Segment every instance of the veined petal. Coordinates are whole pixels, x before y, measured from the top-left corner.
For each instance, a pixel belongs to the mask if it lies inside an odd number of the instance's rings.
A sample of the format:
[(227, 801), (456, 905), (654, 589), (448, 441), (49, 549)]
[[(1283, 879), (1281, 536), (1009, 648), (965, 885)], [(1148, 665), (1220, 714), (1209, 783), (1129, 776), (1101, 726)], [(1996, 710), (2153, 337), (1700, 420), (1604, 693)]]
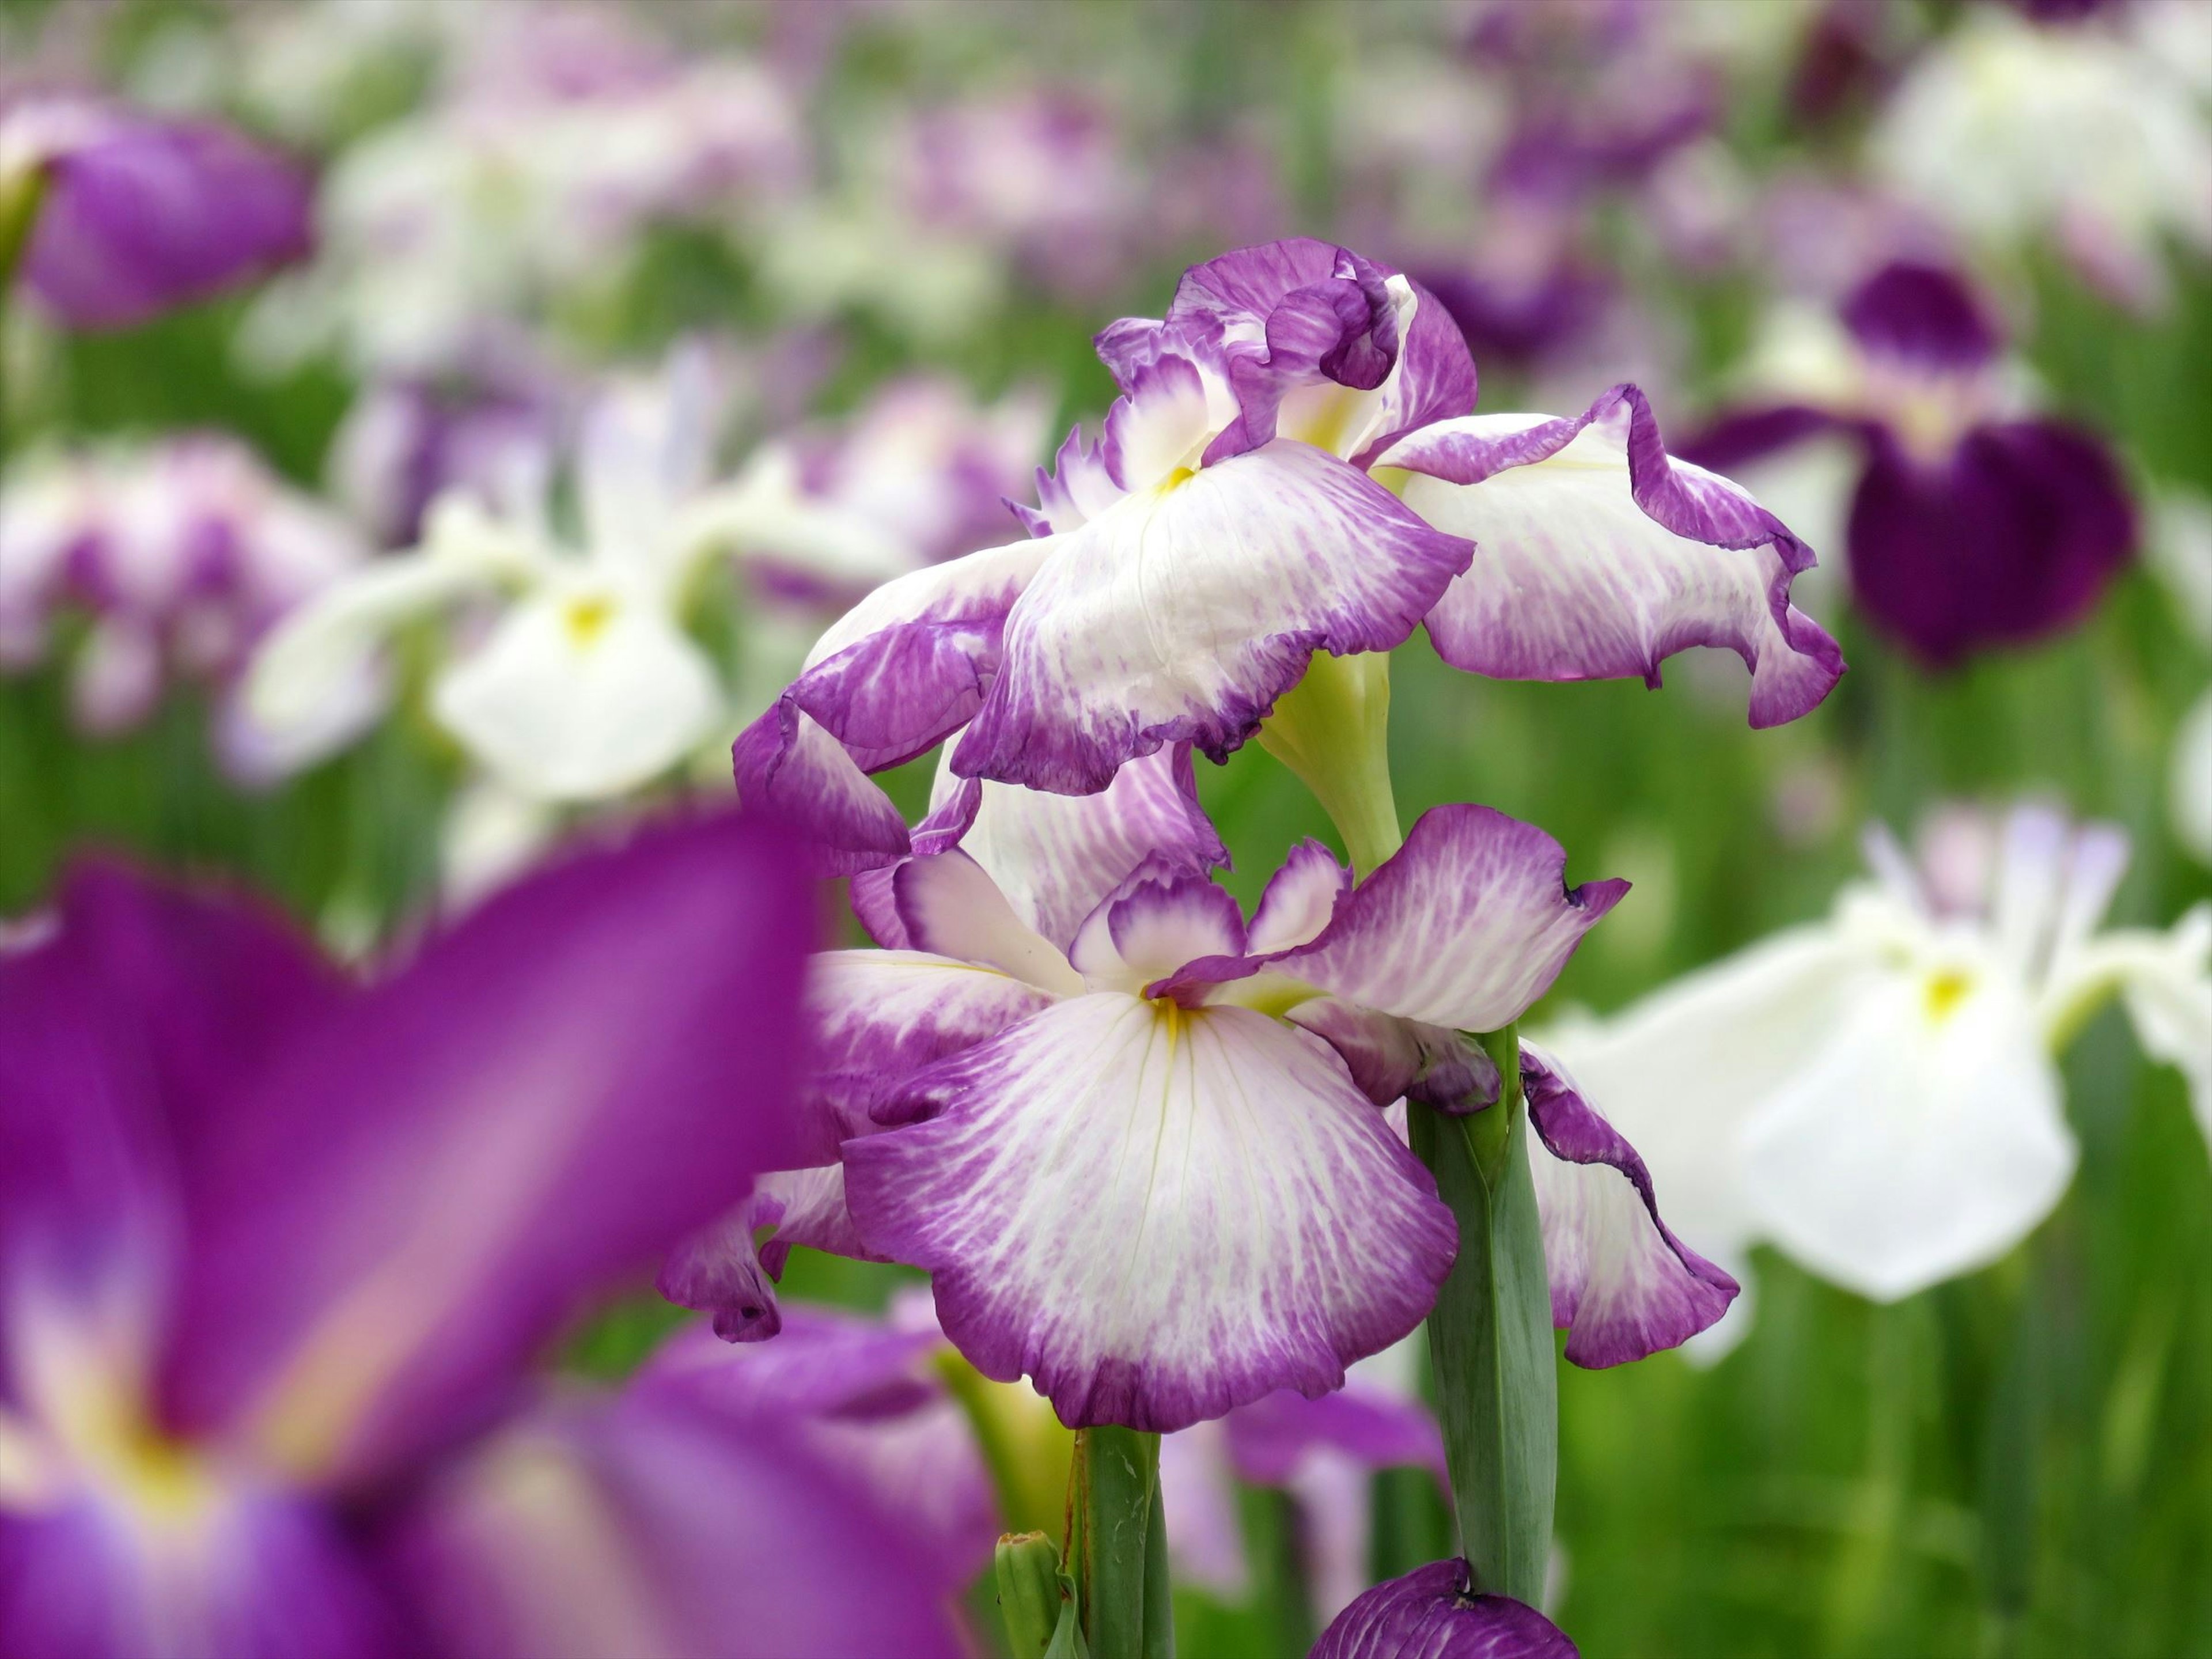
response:
[(1566, 1358), (1591, 1368), (1621, 1364), (1679, 1345), (1719, 1321), (1740, 1288), (1734, 1278), (1684, 1246), (1661, 1220), (1650, 1174), (1632, 1146), (1586, 1102), (1572, 1079), (1538, 1048), (1523, 1044), (1521, 1060), (1530, 1124), (1537, 1133), (1529, 1139), (1556, 1327), (1567, 1330)]
[(1327, 1041), (1345, 1062), (1356, 1084), (1376, 1105), (1387, 1107), (1401, 1098), (1417, 1099), (1449, 1114), (1462, 1114), (1484, 1108), (1498, 1099), (1500, 1081), (1494, 1060), (1456, 1031), (1397, 1017), (1326, 995), (1296, 1003), (1283, 1017)]
[(1352, 884), (1352, 871), (1338, 864), (1333, 853), (1320, 842), (1306, 839), (1294, 846), (1265, 889), (1249, 924), (1249, 949), (1258, 953), (1288, 950), (1311, 942), (1326, 927), (1340, 898)]
[(1395, 444), (1376, 464), (1410, 471), (1404, 499), (1437, 527), (1476, 541), (1475, 558), (1428, 618), (1437, 652), (1455, 666), (1499, 678), (1564, 681), (1638, 675), (1656, 687), (1662, 659), (1692, 645), (1730, 648), (1752, 669), (1751, 724), (1763, 727), (1796, 719), (1822, 700), (1844, 671), (1836, 642), (1789, 604), (1790, 581), (1815, 562), (1811, 550), (1734, 483), (1667, 455), (1644, 394), (1629, 386), (1604, 394), (1579, 418), (1481, 415), (1432, 425)]
[(1093, 989), (1112, 989), (1134, 994), (1192, 958), (1241, 955), (1246, 943), (1243, 917), (1233, 897), (1203, 874), (1194, 875), (1147, 862), (1101, 902), (1079, 928), (1068, 960)]
[(1430, 810), (1415, 823), (1402, 848), (1339, 900), (1328, 927), (1310, 943), (1271, 957), (1194, 963), (1156, 989), (1155, 994), (1211, 980), (1228, 981), (1261, 971), (1378, 1011), (1454, 1030), (1494, 1030), (1514, 1020), (1552, 985), (1582, 937), (1628, 890), (1623, 880), (1565, 885), (1565, 850), (1543, 831), (1478, 805), (1449, 805)]
[(610, 587), (580, 586), (534, 596), (514, 607), (480, 650), (435, 682), (431, 703), (437, 716), (475, 757), (512, 788), (535, 798), (568, 800), (603, 799), (628, 792), (671, 768), (710, 738), (722, 720), (723, 697), (718, 678), (702, 650), (639, 592)]
[(2034, 1227), (2059, 1199), (2078, 1156), (2062, 1110), (2060, 1082), (2026, 991), (1999, 969), (1964, 965), (1927, 971), (1879, 969), (1860, 976), (1850, 988), (1839, 1018), (1764, 1102), (1743, 1133), (1744, 1189), (1768, 1237), (1816, 1272), (1872, 1298), (1893, 1301), (1997, 1259)]
[(1455, 1252), (1455, 1231), (1429, 1178), (1318, 1041), (1245, 1009), (1188, 1010), (1103, 993), (1064, 1002), (915, 1080), (902, 1109), (937, 1115), (847, 1147), (848, 1192), (866, 1238), (885, 1254), (931, 1268), (945, 1334), (984, 1374), (1006, 1382), (1027, 1373), (1070, 1425), (1110, 1422), (1166, 1431), (1285, 1387), (1315, 1395), (1340, 1385), (1346, 1363), (1395, 1342), (1424, 1316)]
[(1475, 1593), (1466, 1561), (1456, 1559), (1437, 1562), (1375, 1587), (1354, 1600), (1324, 1632), (1308, 1659), (1578, 1659), (1576, 1646), (1537, 1610), (1505, 1596)]
[(915, 948), (995, 969), (1054, 995), (1080, 994), (1082, 981), (1062, 952), (1022, 921), (980, 865), (957, 848), (947, 852), (908, 860), (894, 873), (893, 891), (902, 930)]
[[(927, 1066), (999, 1034), (1053, 1002), (1055, 995), (1004, 970), (913, 950), (834, 951), (816, 956), (809, 963), (806, 1000), (814, 1034), (804, 1085), (805, 1134), (795, 1164), (824, 1164), (836, 1162), (841, 1141), (874, 1130), (870, 1114), (886, 1095)], [(1061, 962), (1060, 968), (1079, 994), (1082, 984)]]
[(732, 745), (732, 761), (738, 795), (746, 804), (772, 810), (805, 832), (810, 860), (819, 875), (832, 877), (881, 868), (907, 854), (910, 842), (906, 822), (886, 794), (866, 777), (847, 749), (788, 697), (781, 699), (741, 733)]
[(301, 1480), (325, 1485), (380, 1471), (507, 1401), (526, 1364), (586, 1295), (611, 1285), (727, 1208), (759, 1170), (792, 1165), (799, 1139), (794, 1098), (800, 966), (815, 930), (811, 896), (786, 836), (757, 822), (726, 817), (679, 823), (548, 869), (491, 896), (392, 980), (349, 1000), (264, 1069), (209, 1152), (194, 1200), (194, 1249), (164, 1386), (170, 1421), (184, 1433), (234, 1432)]
[(1340, 655), (1389, 649), (1404, 640), (1472, 555), (1467, 543), (1432, 531), (1365, 476), (1311, 447), (1281, 440), (1127, 499), (1073, 533), (1030, 545), (1060, 549), (1006, 615), (1002, 665), (951, 763), (957, 773), (1076, 794), (1103, 789), (1124, 762), (1185, 740), (1219, 761), (1241, 744), (1321, 648)]

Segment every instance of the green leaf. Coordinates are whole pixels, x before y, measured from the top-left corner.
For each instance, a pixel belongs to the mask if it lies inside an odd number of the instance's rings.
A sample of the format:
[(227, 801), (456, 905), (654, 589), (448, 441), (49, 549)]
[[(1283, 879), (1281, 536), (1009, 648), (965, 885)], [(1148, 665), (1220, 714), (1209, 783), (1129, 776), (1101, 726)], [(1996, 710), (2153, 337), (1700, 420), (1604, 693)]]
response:
[(1517, 1039), (1511, 1028), (1481, 1039), (1501, 1073), (1501, 1099), (1480, 1113), (1453, 1119), (1417, 1104), (1410, 1108), (1413, 1147), (1436, 1175), (1440, 1194), (1459, 1221), (1460, 1251), (1429, 1320), (1429, 1336), (1462, 1545), (1479, 1589), (1540, 1604), (1552, 1539), (1557, 1461), (1557, 1376), (1547, 1275), (1526, 1144), (1528, 1131), (1519, 1078)]
[(1151, 1540), (1158, 1501), (1158, 1435), (1103, 1425), (1078, 1431), (1075, 1471), (1079, 1521), (1080, 1598), (1091, 1653), (1097, 1659), (1158, 1659), (1167, 1650), (1157, 1646), (1158, 1625), (1171, 1617), (1171, 1603), (1158, 1615), (1147, 1615), (1147, 1582), (1157, 1578), (1162, 1602), (1167, 1602), (1164, 1527), (1155, 1562)]

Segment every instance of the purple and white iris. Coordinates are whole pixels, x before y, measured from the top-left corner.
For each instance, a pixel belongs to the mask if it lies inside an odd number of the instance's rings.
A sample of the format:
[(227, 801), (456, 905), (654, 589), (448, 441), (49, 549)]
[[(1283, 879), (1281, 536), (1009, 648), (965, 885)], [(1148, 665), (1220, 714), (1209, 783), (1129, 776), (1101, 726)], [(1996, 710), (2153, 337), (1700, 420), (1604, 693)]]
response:
[(27, 201), (31, 217), (19, 275), (40, 302), (70, 328), (125, 328), (305, 256), (313, 240), (311, 184), (303, 170), (285, 158), (218, 124), (158, 116), (85, 94), (33, 92), (0, 100), (0, 220)]
[[(1563, 849), (1541, 832), (1479, 806), (1437, 807), (1416, 823), (1403, 848), (1359, 885), (1316, 843), (1296, 848), (1249, 921), (1207, 873), (1223, 855), (1190, 793), (1188, 753), (1170, 750), (1126, 768), (1100, 795), (1071, 799), (957, 780), (916, 838), (927, 851), (857, 883), (856, 902), (884, 948), (823, 957), (811, 992), (822, 1040), (808, 1093), (815, 1166), (837, 1160), (842, 1181), (808, 1174), (805, 1201), (786, 1188), (777, 1237), (930, 1267), (945, 1332), (988, 1377), (1030, 1376), (1067, 1423), (1176, 1430), (1288, 1388), (1312, 1396), (1340, 1386), (1347, 1364), (1397, 1341), (1426, 1315), (1457, 1246), (1454, 1221), (1382, 1109), (1407, 1096), (1464, 1112), (1497, 1099), (1495, 1067), (1455, 1033), (1505, 1026), (1543, 993), (1624, 884), (1565, 884)], [(1553, 1264), (1553, 1309), (1579, 1364), (1609, 1364), (1673, 1345), (1718, 1317), (1735, 1287), (1659, 1224), (1640, 1163), (1540, 1054), (1523, 1056)]]
[(722, 817), (666, 828), (514, 887), (374, 984), (349, 983), (258, 908), (167, 890), (110, 868), (77, 872), (39, 942), (0, 957), (0, 1613), (12, 1650), (43, 1653), (702, 1652), (740, 1626), (777, 1653), (955, 1652), (931, 1547), (795, 1435), (787, 1413), (733, 1412), (648, 1381), (615, 1396), (539, 1387), (532, 1364), (581, 1309), (724, 1206), (753, 1171), (793, 1157), (797, 986), (813, 915), (788, 842), (761, 824)]
[[(1801, 521), (1832, 523), (1846, 547), (1852, 594), (1874, 622), (1930, 667), (1949, 667), (1976, 651), (2039, 640), (2078, 623), (2135, 554), (2136, 518), (2118, 462), (2101, 440), (2081, 428), (2020, 410), (1994, 319), (1961, 277), (1939, 266), (1897, 262), (1874, 274), (1844, 301), (1840, 331), (1815, 317), (1780, 324), (1763, 380), (1768, 396), (1723, 419), (1688, 448), (1709, 465), (1771, 478), (1771, 493), (1804, 496)], [(1840, 470), (1820, 452), (1839, 439), (1849, 452)]]
[(964, 726), (951, 759), (957, 774), (1074, 794), (1103, 789), (1125, 762), (1184, 742), (1221, 759), (1250, 737), (1321, 652), (1340, 658), (1386, 653), (1425, 622), (1446, 660), (1479, 672), (1560, 681), (1635, 673), (1656, 682), (1662, 657), (1695, 643), (1727, 646), (1752, 666), (1753, 722), (1790, 720), (1816, 704), (1842, 672), (1834, 642), (1789, 605), (1789, 584), (1813, 556), (1784, 526), (1727, 481), (1668, 459), (1640, 393), (1617, 388), (1577, 420), (1473, 415), (1475, 368), (1449, 317), (1403, 277), (1340, 247), (1295, 240), (1237, 252), (1188, 271), (1165, 320), (1124, 319), (1097, 336), (1098, 351), (1123, 389), (1096, 444), (1072, 434), (1025, 518), (1037, 538), (978, 552), (881, 587), (821, 638), (803, 673), (735, 745), (740, 792), (800, 814), (823, 841), (824, 865), (842, 873), (886, 863), (908, 850), (906, 826), (863, 775), (912, 759)]

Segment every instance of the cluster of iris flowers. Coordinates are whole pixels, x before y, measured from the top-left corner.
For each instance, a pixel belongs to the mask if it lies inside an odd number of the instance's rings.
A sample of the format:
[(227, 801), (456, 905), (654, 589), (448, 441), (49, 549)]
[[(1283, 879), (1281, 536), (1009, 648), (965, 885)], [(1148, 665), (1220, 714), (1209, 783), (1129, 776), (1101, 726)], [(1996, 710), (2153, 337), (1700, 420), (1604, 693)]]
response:
[[(1604, 191), (1695, 220), (1684, 153), (1713, 122), (1691, 46), (1636, 12), (1539, 26), (1509, 6), (1471, 23), (1462, 44), (1527, 78), (1483, 187), (1504, 235), (1475, 258), (1385, 222), (1400, 266), (1306, 235), (1259, 240), (1188, 266), (1157, 316), (1109, 317), (1103, 279), (1253, 200), (1237, 140), (1170, 154), (1210, 201), (1168, 214), (1105, 116), (1020, 96), (912, 112), (872, 211), (807, 186), (795, 91), (825, 42), (786, 18), (766, 59), (684, 63), (585, 11), (481, 27), (328, 21), (345, 61), (451, 52), (444, 97), (343, 151), (322, 178), (233, 127), (76, 90), (0, 86), (0, 280), (42, 331), (128, 329), (291, 265), (239, 331), (264, 361), (334, 352), (362, 380), (319, 496), (210, 432), (9, 453), (0, 529), (0, 672), (56, 678), (83, 741), (110, 741), (197, 697), (223, 786), (254, 800), (373, 757), (409, 721), (427, 732), (445, 791), (418, 922), (399, 931), (348, 877), (307, 927), (244, 889), (82, 855), (0, 934), (0, 1647), (28, 1654), (963, 1654), (1162, 1659), (1190, 1601), (1253, 1595), (1252, 1488), (1280, 1490), (1314, 1655), (1559, 1659), (1559, 1369), (1723, 1356), (1749, 1327), (1759, 1247), (1880, 1304), (2002, 1261), (2061, 1203), (2081, 1157), (2061, 1060), (2112, 1002), (2212, 1140), (2212, 904), (2164, 927), (2107, 927), (2130, 838), (2043, 802), (1947, 808), (1908, 851), (1878, 825), (1832, 910), (1598, 1016), (1544, 999), (1629, 891), (1530, 822), (1451, 796), (1406, 819), (1392, 668), (1518, 682), (1660, 681), (1682, 652), (1692, 706), (1731, 698), (1757, 730), (1817, 723), (1846, 672), (1830, 604), (1929, 673), (2077, 626), (2135, 558), (2137, 492), (2103, 439), (2039, 410), (1967, 265), (1894, 228), (1828, 307), (1780, 312), (1719, 419), (1662, 422), (1645, 388), (1600, 373), (1556, 413), (1479, 410), (1474, 342), (1538, 393), (1582, 367), (1617, 295), (1580, 237)], [(829, 421), (801, 411), (840, 373), (817, 315), (751, 343), (700, 335), (586, 380), (546, 347), (592, 276), (571, 240), (722, 216), (760, 242), (760, 278), (939, 342), (1024, 285), (1090, 319), (1111, 397), (1040, 466), (1052, 398), (912, 369)], [(2086, 33), (2078, 73), (2038, 60), (2033, 24), (1973, 16), (1893, 94), (1882, 137), (1901, 198), (1954, 188), (1901, 134), (2009, 155), (1945, 80), (1994, 64), (2091, 107), (2119, 37)], [(2162, 198), (2069, 197), (2055, 161), (1960, 238), (2024, 238), (2055, 216), (2088, 276), (2136, 305), (2159, 301)], [(1235, 870), (1214, 804), (1249, 745), (1303, 785), (1304, 823), (1272, 872)], [(1882, 27), (1837, 7), (1806, 42), (1807, 107), (1881, 82)], [(2129, 165), (2155, 185), (2212, 155), (2174, 103), (2149, 109)], [(845, 1309), (788, 1296), (788, 1272), (837, 1257), (877, 1268)], [(1590, 101), (1636, 67), (1665, 70), (1633, 115)], [(1403, 189), (1406, 154), (1370, 133), (1351, 161)], [(915, 260), (891, 300), (860, 226)], [(2191, 844), (2191, 750), (2173, 761), (2172, 827)]]

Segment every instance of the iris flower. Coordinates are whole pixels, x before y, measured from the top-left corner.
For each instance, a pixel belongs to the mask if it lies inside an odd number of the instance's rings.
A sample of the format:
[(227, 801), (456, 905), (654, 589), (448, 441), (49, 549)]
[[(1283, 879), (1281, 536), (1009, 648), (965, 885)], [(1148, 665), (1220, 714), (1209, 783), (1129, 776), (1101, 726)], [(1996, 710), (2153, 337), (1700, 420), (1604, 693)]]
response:
[(1590, 1085), (1645, 1154), (1691, 1243), (1739, 1268), (1752, 1243), (1766, 1239), (1821, 1276), (1877, 1300), (1894, 1300), (1998, 1258), (2036, 1225), (2064, 1193), (2077, 1158), (2055, 1057), (2107, 1000), (2122, 997), (2145, 1052), (2184, 1070), (2198, 1121), (2212, 1137), (2212, 907), (2200, 906), (2167, 932), (2098, 927), (2127, 861), (2126, 839), (2112, 826), (2073, 827), (2051, 809), (2026, 806), (1997, 824), (1972, 814), (1939, 822), (1916, 869), (1885, 836), (1869, 842), (1878, 881), (1846, 888), (1828, 920), (1791, 929), (1665, 988), (1615, 1016), (1552, 1030), (1545, 1039)]
[(1877, 270), (1843, 301), (1838, 322), (1805, 314), (1777, 319), (1757, 386), (1741, 407), (1688, 447), (1699, 459), (1755, 478), (1773, 500), (1794, 495), (1798, 522), (1832, 525), (1844, 545), (1853, 599), (1879, 628), (1931, 668), (1951, 667), (1978, 650), (2035, 641), (2072, 626), (2087, 615), (2135, 554), (2136, 516), (2118, 462), (2096, 434), (2028, 410), (1996, 321), (1965, 280), (1944, 267), (1899, 262)]
[[(817, 1183), (793, 1242), (850, 1249), (930, 1268), (944, 1331), (987, 1377), (1030, 1376), (1066, 1423), (1173, 1431), (1287, 1388), (1312, 1396), (1341, 1386), (1346, 1364), (1396, 1342), (1425, 1316), (1457, 1246), (1453, 1219), (1383, 1109), (1408, 1093), (1462, 1112), (1496, 1099), (1495, 1068), (1456, 1032), (1504, 1027), (1542, 994), (1625, 884), (1565, 884), (1563, 849), (1541, 832), (1480, 806), (1441, 806), (1416, 823), (1402, 850), (1358, 885), (1318, 843), (1296, 848), (1249, 921), (1208, 875), (1220, 848), (1192, 798), (1187, 752), (1170, 750), (1124, 769), (1100, 795), (1071, 798), (946, 779), (945, 798), (916, 838), (932, 849), (859, 883), (859, 907), (886, 948), (821, 957), (811, 995), (823, 1038), (809, 1091), (811, 1165), (842, 1171)], [(1577, 1362), (1608, 1364), (1672, 1344), (1717, 1318), (1735, 1285), (1665, 1233), (1640, 1163), (1541, 1054), (1523, 1058), (1554, 1272), (1554, 1310)]]
[(349, 984), (252, 906), (179, 894), (101, 867), (75, 876), (42, 942), (0, 957), (0, 1620), (22, 1653), (714, 1651), (739, 1626), (776, 1652), (951, 1652), (922, 1548), (776, 1423), (738, 1421), (649, 1388), (611, 1396), (533, 1383), (531, 1364), (586, 1305), (726, 1204), (754, 1170), (792, 1157), (797, 988), (812, 908), (787, 843), (757, 823), (702, 819), (576, 860), (507, 891), (377, 983)]
[(1455, 1559), (1431, 1564), (1370, 1589), (1352, 1602), (1323, 1632), (1309, 1659), (1399, 1659), (1415, 1654), (1425, 1659), (1576, 1659), (1579, 1650), (1536, 1609), (1506, 1596), (1476, 1592), (1467, 1562)]
[(312, 185), (304, 170), (281, 155), (217, 124), (157, 116), (101, 99), (72, 94), (30, 92), (0, 99), (0, 285), (5, 284), (27, 214), (20, 275), (37, 300), (69, 327), (85, 329), (125, 328), (203, 298), (307, 253), (312, 240)]
[(1726, 645), (1753, 667), (1752, 719), (1760, 726), (1793, 718), (1818, 702), (1842, 670), (1834, 642), (1788, 604), (1790, 582), (1813, 556), (1784, 526), (1725, 480), (1668, 460), (1641, 393), (1617, 388), (1578, 419), (1474, 415), (1475, 368), (1449, 317), (1406, 279), (1345, 249), (1302, 239), (1238, 251), (1187, 271), (1166, 319), (1124, 319), (1097, 336), (1097, 349), (1123, 390), (1095, 445), (1072, 434), (1026, 517), (1037, 538), (975, 553), (880, 587), (820, 639), (801, 675), (734, 748), (740, 791), (805, 817), (838, 873), (887, 863), (908, 850), (907, 826), (863, 775), (909, 760), (964, 727), (951, 761), (957, 774), (1073, 794), (1098, 791), (1131, 759), (1186, 742), (1219, 761), (1250, 737), (1320, 653), (1376, 661), (1425, 622), (1446, 660), (1485, 674), (1559, 680), (1638, 674), (1656, 683), (1662, 658), (1693, 643)]

